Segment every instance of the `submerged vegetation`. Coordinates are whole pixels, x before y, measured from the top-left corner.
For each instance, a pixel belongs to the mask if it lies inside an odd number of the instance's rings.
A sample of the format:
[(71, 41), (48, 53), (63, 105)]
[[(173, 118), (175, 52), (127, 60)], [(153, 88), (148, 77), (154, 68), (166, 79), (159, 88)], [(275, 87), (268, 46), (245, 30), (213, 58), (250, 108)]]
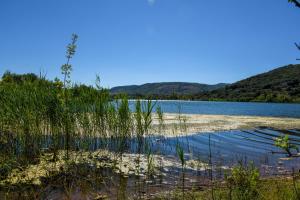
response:
[[(154, 147), (150, 140), (153, 127), (153, 115), (158, 119), (157, 132), (163, 134), (166, 128), (164, 114), (160, 106), (155, 107), (155, 102), (150, 100), (143, 101), (137, 100), (135, 106), (134, 112), (130, 108), (127, 95), (119, 95), (112, 99), (108, 90), (101, 87), (100, 78), (96, 77), (95, 87), (83, 85), (72, 85), (71, 78), (72, 65), (71, 60), (76, 51), (76, 42), (79, 37), (73, 33), (71, 43), (67, 46), (66, 63), (61, 68), (63, 79), (48, 80), (42, 75), (28, 74), (20, 75), (9, 72), (4, 73), (0, 85), (0, 199), (49, 199), (53, 198), (102, 199), (110, 198), (123, 199), (140, 199), (144, 198), (161, 199), (270, 199), (268, 195), (278, 198), (285, 195), (290, 199), (298, 199), (300, 186), (297, 174), (293, 174), (292, 180), (283, 183), (271, 180), (261, 180), (258, 169), (253, 166), (241, 165), (236, 166), (218, 181), (214, 181), (212, 156), (209, 151), (209, 160), (205, 163), (193, 160), (186, 160), (186, 154), (192, 155), (193, 151), (189, 147), (187, 152), (179, 141), (176, 145), (177, 163), (173, 160), (154, 153)], [(203, 168), (210, 173), (202, 179), (203, 185), (199, 188), (187, 181), (190, 177), (186, 176), (186, 170)], [(179, 107), (178, 121), (180, 125), (174, 125), (174, 132), (179, 131), (183, 134), (187, 132), (187, 118), (182, 115)], [(294, 148), (287, 137), (276, 139), (276, 145), (285, 150), (290, 156), (290, 149)], [(176, 165), (180, 169), (178, 179), (171, 177), (165, 177), (173, 173), (165, 171), (164, 166), (173, 167)], [(272, 195), (262, 184), (268, 181), (272, 182)], [(156, 142), (163, 146), (164, 137), (156, 137)]]

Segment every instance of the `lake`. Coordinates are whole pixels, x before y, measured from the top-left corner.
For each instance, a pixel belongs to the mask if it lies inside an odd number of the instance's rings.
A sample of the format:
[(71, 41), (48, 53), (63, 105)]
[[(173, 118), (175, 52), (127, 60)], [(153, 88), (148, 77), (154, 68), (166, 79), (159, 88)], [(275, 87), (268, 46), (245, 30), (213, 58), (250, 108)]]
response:
[[(299, 158), (290, 159), (286, 159), (286, 154), (279, 148), (274, 145), (274, 139), (280, 135), (284, 134), (288, 134), (292, 143), (300, 148), (300, 133), (298, 129), (288, 130), (274, 130), (271, 128), (258, 128), (254, 130), (243, 130), (223, 131), (207, 133), (200, 133), (183, 137), (171, 138), (164, 138), (161, 146), (156, 142), (157, 138), (152, 139), (153, 148), (158, 150), (166, 155), (172, 155), (176, 156), (176, 144), (180, 143), (186, 153), (186, 158), (190, 160), (190, 155), (198, 156), (201, 161), (208, 162), (209, 144), (210, 140), (211, 151), (213, 159), (213, 163), (228, 166), (236, 165), (239, 161), (252, 161), (264, 174), (276, 174), (280, 172), (285, 173), (284, 169), (290, 171), (293, 169), (291, 168), (300, 169), (300, 162)], [(259, 116), (282, 117), (289, 117), (300, 118), (300, 104), (269, 103), (237, 102), (222, 102), (200, 101), (175, 101), (157, 100), (155, 106), (160, 106), (165, 113), (201, 114), (224, 115), (240, 115)], [(130, 108), (134, 111), (135, 100), (130, 100)]]
[[(287, 154), (282, 150), (274, 145), (275, 138), (283, 134), (289, 134), (290, 142), (300, 148), (300, 127), (293, 127), (296, 129), (286, 130), (276, 130), (271, 127), (257, 127), (256, 129), (250, 130), (238, 130), (197, 133), (196, 134), (176, 137), (163, 137), (164, 133), (161, 133), (162, 136), (154, 136), (146, 137), (146, 140), (150, 146), (153, 154), (160, 154), (178, 160), (176, 153), (176, 147), (179, 143), (184, 151), (186, 160), (195, 159), (204, 163), (208, 163), (210, 151), (212, 158), (212, 162), (214, 166), (219, 166), (232, 167), (241, 161), (247, 163), (251, 162), (258, 167), (263, 175), (273, 175), (291, 173), (292, 169), (300, 170), (300, 157), (296, 157), (291, 159), (287, 159)], [(156, 101), (155, 107), (161, 106), (163, 112), (170, 113), (198, 114), (229, 115), (244, 115), (261, 116), (284, 117), (300, 117), (300, 104), (259, 103), (229, 102), (186, 101)], [(90, 138), (90, 150), (95, 150), (109, 147), (110, 151), (115, 151), (116, 147), (112, 138)], [(128, 148), (126, 151), (130, 153), (137, 153), (137, 139), (133, 137), (128, 139)], [(129, 103), (132, 111), (134, 111), (135, 101), (131, 100)], [(175, 169), (169, 169), (169, 173), (180, 172), (181, 168)], [(78, 143), (86, 141), (79, 137)], [(49, 146), (47, 141), (45, 147)]]
[[(178, 113), (180, 112), (186, 114), (201, 114), (224, 115), (240, 115), (261, 116), (284, 117), (289, 117), (300, 118), (300, 104), (276, 103), (265, 103), (243, 102), (224, 102), (202, 101), (185, 101), (169, 100), (171, 101), (163, 100), (157, 100), (156, 103), (156, 107), (159, 105), (162, 109), (163, 112), (168, 113)], [(132, 110), (134, 110), (135, 100), (130, 100), (129, 103)]]
[[(300, 169), (300, 157), (287, 159), (287, 154), (282, 150), (274, 145), (274, 139), (283, 133), (283, 132), (269, 128), (260, 128), (262, 129), (248, 130), (238, 130), (208, 133), (202, 133), (174, 138), (164, 138), (163, 141), (158, 140), (159, 142), (152, 140), (152, 143), (156, 150), (163, 152), (166, 156), (171, 154), (176, 155), (176, 145), (180, 144), (186, 154), (186, 159), (196, 159), (205, 162), (209, 161), (209, 153), (211, 150), (212, 162), (215, 166), (226, 166), (231, 167), (241, 161), (245, 163), (253, 162), (254, 165), (259, 168), (263, 175), (270, 175), (291, 172), (293, 168), (296, 170)], [(300, 148), (300, 130), (285, 130), (284, 134), (289, 134), (290, 142)]]
[[(241, 130), (223, 131), (207, 133), (201, 133), (190, 135), (174, 137), (152, 136), (145, 138), (150, 149), (153, 154), (162, 155), (175, 160), (178, 160), (176, 149), (178, 145), (183, 149), (186, 160), (196, 160), (204, 163), (208, 163), (211, 154), (212, 164), (216, 170), (220, 165), (226, 168), (234, 166), (240, 162), (249, 164), (252, 163), (258, 168), (263, 176), (282, 174), (283, 175), (292, 173), (292, 169), (298, 171), (300, 168), (300, 157), (288, 158), (286, 152), (274, 145), (274, 139), (282, 134), (288, 134), (290, 139), (290, 143), (300, 148), (300, 130), (296, 129), (290, 130), (275, 130), (271, 128), (258, 128), (251, 130)], [(96, 138), (92, 140), (97, 142), (98, 145), (91, 144), (90, 148), (93, 150), (101, 149), (108, 144), (110, 150), (115, 151), (116, 147), (111, 139), (109, 139), (103, 143), (103, 139), (104, 138)], [(138, 153), (137, 143), (137, 138), (132, 137), (128, 141), (128, 147), (127, 152), (132, 153)], [(182, 170), (177, 167), (168, 168), (168, 173), (178, 173)], [(195, 173), (197, 171), (191, 171), (191, 174)], [(293, 154), (297, 152), (292, 149)], [(214, 175), (218, 172), (214, 171)]]

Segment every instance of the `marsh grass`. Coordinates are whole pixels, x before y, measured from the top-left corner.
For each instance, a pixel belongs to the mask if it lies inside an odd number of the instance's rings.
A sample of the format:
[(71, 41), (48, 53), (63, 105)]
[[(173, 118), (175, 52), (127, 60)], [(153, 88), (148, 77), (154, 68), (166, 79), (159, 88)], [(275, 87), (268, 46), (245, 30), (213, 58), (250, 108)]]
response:
[[(140, 141), (148, 131), (152, 122), (151, 114), (153, 108), (152, 101), (149, 100), (142, 110), (138, 113), (142, 119), (135, 118), (129, 108), (127, 96), (123, 95), (114, 100), (111, 100), (107, 89), (101, 88), (99, 76), (96, 79), (96, 88), (82, 85), (71, 85), (71, 81), (70, 77), (72, 69), (70, 62), (75, 53), (77, 36), (73, 34), (71, 43), (67, 46), (66, 63), (62, 66), (63, 82), (57, 79), (53, 82), (41, 77), (34, 77), (28, 80), (26, 75), (19, 80), (19, 75), (8, 73), (4, 74), (3, 80), (0, 84), (0, 153), (1, 179), (5, 179), (15, 169), (25, 169), (32, 164), (39, 164), (41, 156), (45, 153), (51, 153), (53, 157), (48, 161), (54, 163), (59, 160), (61, 150), (65, 150), (65, 167), (61, 168), (64, 170), (64, 187), (69, 188), (73, 184), (71, 179), (78, 174), (83, 166), (74, 165), (74, 160), (70, 159), (70, 152), (77, 152), (78, 156), (84, 151), (90, 151), (99, 148), (104, 148), (116, 151), (118, 156), (122, 159), (122, 155), (130, 146), (129, 139), (137, 135)], [(69, 173), (71, 169), (78, 168), (71, 174)], [(136, 131), (134, 124), (138, 124)], [(85, 163), (84, 159), (79, 163)], [(152, 160), (151, 155), (148, 160)]]
[(182, 180), (182, 196), (184, 199), (185, 185), (185, 166), (186, 162), (185, 160), (184, 151), (181, 145), (177, 142), (176, 148), (176, 152), (181, 164)]

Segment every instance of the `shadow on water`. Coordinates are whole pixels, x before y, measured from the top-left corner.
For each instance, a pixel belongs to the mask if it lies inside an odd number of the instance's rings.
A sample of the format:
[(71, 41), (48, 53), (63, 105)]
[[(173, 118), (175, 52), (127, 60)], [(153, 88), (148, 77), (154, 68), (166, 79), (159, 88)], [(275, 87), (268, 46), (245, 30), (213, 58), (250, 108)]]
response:
[[(287, 173), (293, 169), (300, 169), (300, 158), (296, 157), (297, 158), (288, 159), (286, 154), (279, 148), (274, 145), (275, 138), (283, 134), (288, 134), (290, 139), (290, 143), (300, 147), (300, 130), (276, 130), (264, 127), (261, 127), (253, 130), (239, 130), (219, 132), (209, 133), (202, 133), (190, 135), (174, 137), (152, 136), (144, 138), (144, 144), (147, 144), (151, 149), (151, 154), (161, 155), (175, 160), (177, 159), (176, 150), (176, 145), (180, 144), (184, 151), (186, 160), (196, 160), (204, 163), (208, 163), (209, 157), (209, 135), (211, 146), (212, 162), (214, 166), (220, 165), (225, 168), (229, 168), (241, 161), (246, 162), (253, 162), (253, 164), (261, 170), (262, 175), (274, 175), (282, 173)], [(101, 149), (105, 149), (114, 152), (118, 152), (120, 145), (120, 138), (81, 137), (76, 139), (74, 139), (75, 147), (78, 151), (84, 145), (86, 150), (94, 151)], [(133, 137), (125, 140), (123, 144), (122, 151), (129, 153), (140, 153), (145, 154), (147, 153), (144, 147), (142, 153), (138, 147), (138, 139)], [(51, 137), (47, 136), (40, 140), (44, 148), (51, 146)], [(63, 144), (63, 138), (61, 138), (61, 144)], [(180, 171), (178, 168), (176, 171)]]

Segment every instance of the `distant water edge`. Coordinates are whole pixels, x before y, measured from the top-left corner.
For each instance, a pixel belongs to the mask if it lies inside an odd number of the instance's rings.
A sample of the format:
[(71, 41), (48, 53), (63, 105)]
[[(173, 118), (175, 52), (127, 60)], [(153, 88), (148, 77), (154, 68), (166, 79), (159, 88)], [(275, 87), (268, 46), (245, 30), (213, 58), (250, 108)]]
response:
[[(194, 114), (203, 114), (226, 115), (241, 115), (258, 116), (281, 117), (287, 117), (300, 118), (300, 104), (292, 103), (275, 103), (253, 102), (247, 102), (211, 101), (200, 101), (178, 100), (153, 100), (155, 103), (154, 112), (159, 105), (165, 113), (173, 113)], [(135, 104), (136, 100), (131, 99), (129, 102), (130, 108), (134, 111)], [(140, 101), (146, 101), (145, 99)]]

